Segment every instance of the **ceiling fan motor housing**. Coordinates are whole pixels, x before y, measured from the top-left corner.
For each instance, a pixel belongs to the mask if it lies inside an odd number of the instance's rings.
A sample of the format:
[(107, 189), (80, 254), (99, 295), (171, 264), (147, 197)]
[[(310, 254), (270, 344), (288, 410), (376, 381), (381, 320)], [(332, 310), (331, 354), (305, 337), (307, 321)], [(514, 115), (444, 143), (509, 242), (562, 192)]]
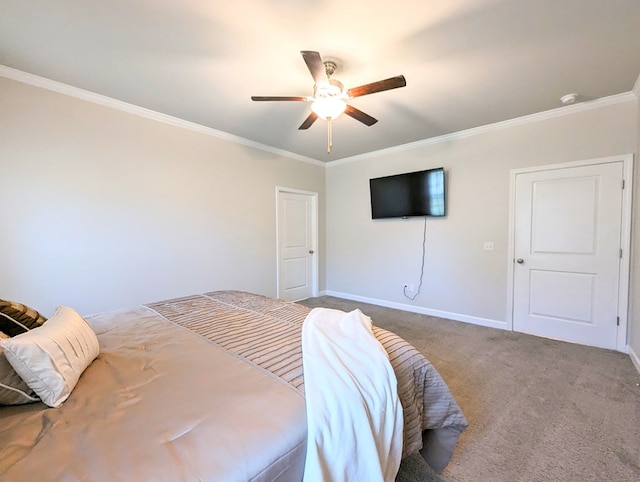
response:
[(336, 71), (337, 67), (337, 63), (331, 60), (325, 60), (323, 63), (325, 69), (326, 74), (329, 78)]

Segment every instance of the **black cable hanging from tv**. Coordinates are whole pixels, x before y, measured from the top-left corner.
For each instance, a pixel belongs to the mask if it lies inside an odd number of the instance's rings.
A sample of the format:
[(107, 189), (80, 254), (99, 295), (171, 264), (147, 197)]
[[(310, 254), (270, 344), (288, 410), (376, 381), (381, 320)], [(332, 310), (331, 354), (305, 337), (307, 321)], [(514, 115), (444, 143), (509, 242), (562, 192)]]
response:
[(418, 288), (416, 294), (412, 297), (407, 294), (407, 286), (405, 285), (403, 289), (403, 293), (405, 297), (412, 301), (414, 301), (420, 293), (423, 282), (424, 268), (425, 263), (426, 245), (426, 232), (427, 216), (425, 216), (424, 219), (423, 237), (422, 246), (422, 259), (420, 276)]

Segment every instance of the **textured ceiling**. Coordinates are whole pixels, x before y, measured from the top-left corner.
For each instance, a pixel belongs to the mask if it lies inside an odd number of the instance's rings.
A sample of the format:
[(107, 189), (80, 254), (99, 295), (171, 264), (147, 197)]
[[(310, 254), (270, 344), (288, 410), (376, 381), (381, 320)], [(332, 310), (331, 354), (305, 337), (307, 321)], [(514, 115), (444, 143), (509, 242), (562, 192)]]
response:
[[(632, 90), (640, 72), (640, 0), (397, 0), (393, 1), (275, 0), (212, 1), (198, 0), (55, 0), (0, 0), (0, 64), (176, 117), (312, 159), (327, 162), (560, 107), (560, 96), (576, 91), (580, 103)], [(335, 77), (349, 88), (401, 74), (407, 78), (407, 87), (355, 98), (349, 103), (380, 121), (370, 128), (344, 115), (333, 122), (333, 153), (326, 154), (327, 124), (319, 119), (308, 131), (297, 129), (310, 112), (308, 102), (251, 102), (251, 95), (312, 96), (313, 80), (299, 51), (314, 50), (339, 61)]]

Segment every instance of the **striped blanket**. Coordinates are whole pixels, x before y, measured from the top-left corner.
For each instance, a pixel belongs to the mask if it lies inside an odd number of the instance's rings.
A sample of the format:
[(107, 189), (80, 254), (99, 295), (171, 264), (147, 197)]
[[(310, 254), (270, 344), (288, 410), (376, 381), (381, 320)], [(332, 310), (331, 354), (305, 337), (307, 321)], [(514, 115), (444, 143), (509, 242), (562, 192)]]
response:
[[(169, 321), (185, 327), (233, 353), (276, 375), (304, 394), (304, 384), (301, 341), (302, 323), (311, 309), (300, 305), (242, 291), (218, 291), (153, 303), (146, 305)], [(436, 370), (417, 349), (395, 334), (374, 325), (373, 333), (388, 353), (398, 382), (398, 392), (404, 413), (404, 434), (403, 457), (420, 451), (425, 459), (439, 473), (449, 461), (461, 432), (465, 429), (467, 422), (446, 385)]]

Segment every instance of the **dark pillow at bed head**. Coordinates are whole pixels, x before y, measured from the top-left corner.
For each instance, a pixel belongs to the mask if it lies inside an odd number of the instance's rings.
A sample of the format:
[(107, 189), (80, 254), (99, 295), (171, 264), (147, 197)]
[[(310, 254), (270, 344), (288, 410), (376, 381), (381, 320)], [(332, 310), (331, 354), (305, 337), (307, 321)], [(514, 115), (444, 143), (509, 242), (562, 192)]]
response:
[[(35, 402), (39, 400), (35, 393), (15, 371), (10, 363), (7, 359), (3, 351), (2, 347), (0, 347), (0, 405), (17, 405)], [(0, 340), (10, 338), (6, 334), (0, 331)]]
[[(47, 319), (37, 311), (21, 303), (0, 299), (0, 339), (12, 337), (41, 326)], [(12, 405), (30, 403), (38, 400), (37, 396), (15, 371), (6, 358), (1, 347), (0, 350), (0, 405)]]
[(42, 325), (48, 319), (37, 311), (23, 304), (11, 301), (0, 299), (0, 331), (11, 337), (15, 336)]

